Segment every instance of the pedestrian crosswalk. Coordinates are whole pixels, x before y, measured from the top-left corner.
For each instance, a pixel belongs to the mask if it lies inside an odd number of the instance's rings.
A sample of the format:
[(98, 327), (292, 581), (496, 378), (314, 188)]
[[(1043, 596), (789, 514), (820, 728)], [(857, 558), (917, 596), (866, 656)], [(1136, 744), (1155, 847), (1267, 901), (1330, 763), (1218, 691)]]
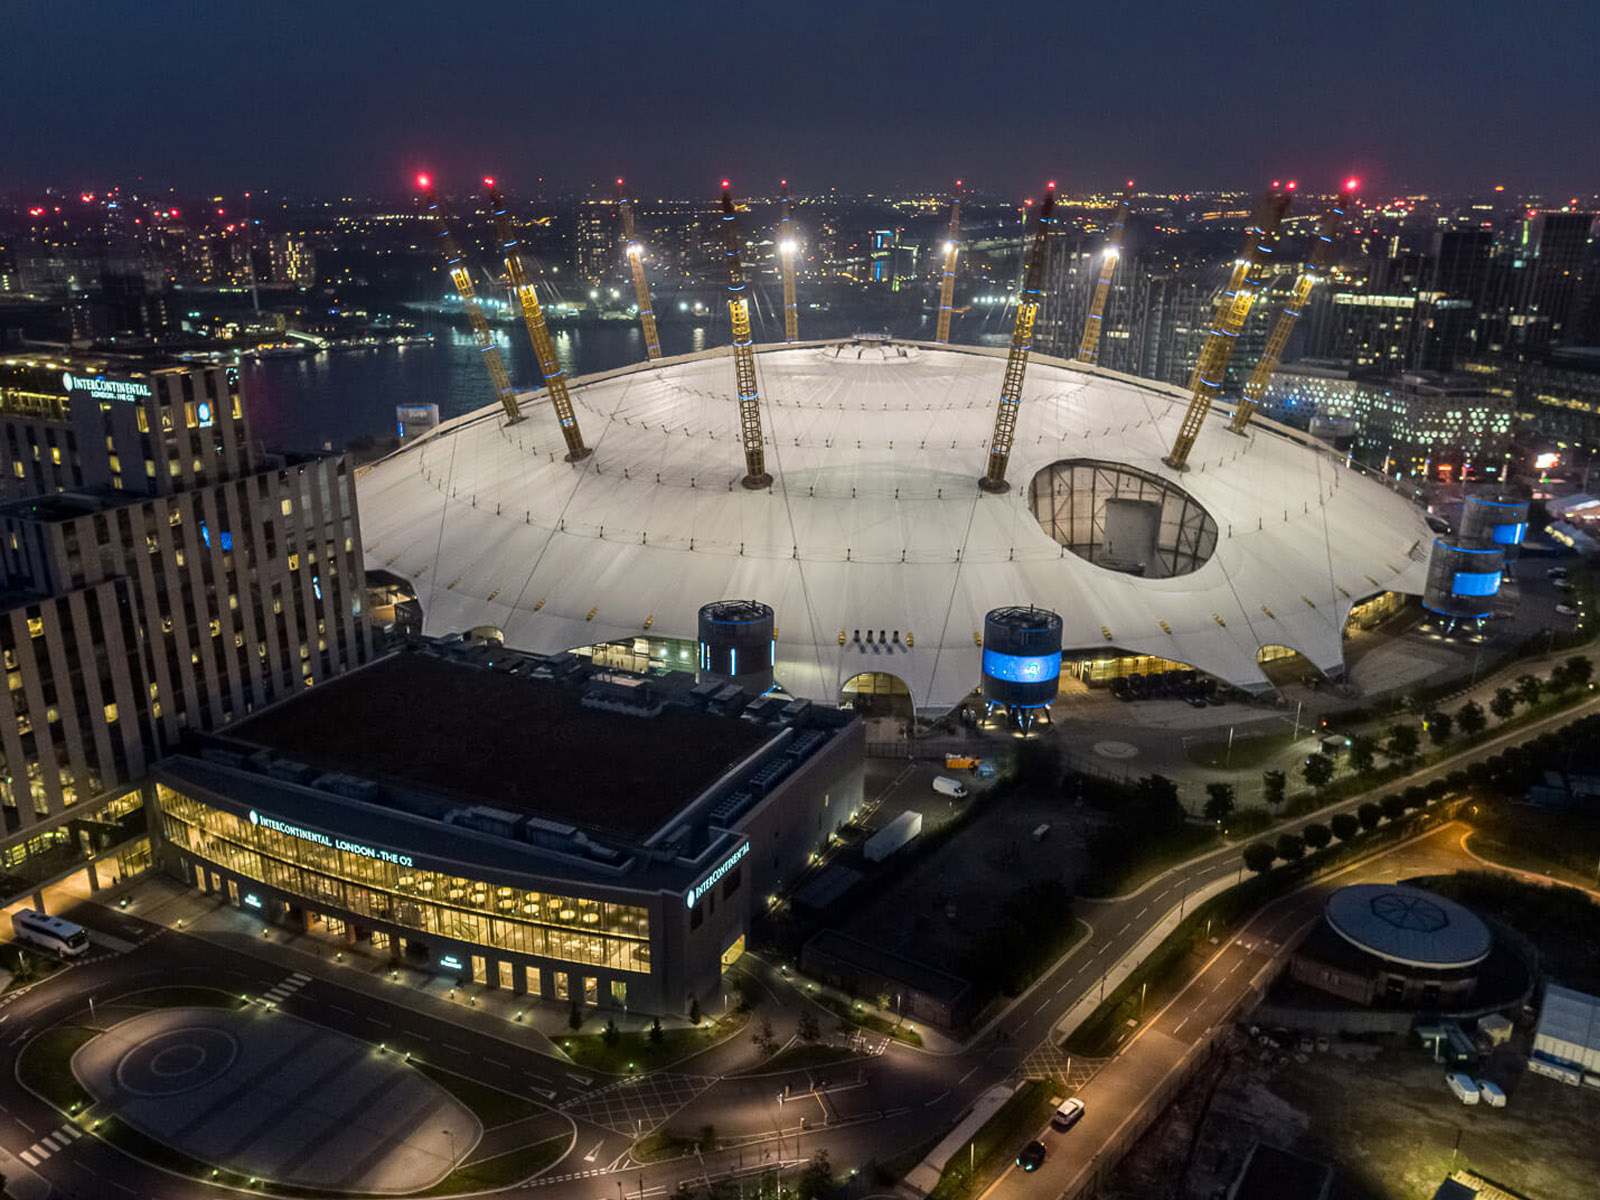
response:
[(92, 950), (71, 961), (75, 965), (82, 965), (107, 960), (129, 952), (165, 934), (169, 931), (164, 927), (153, 927), (132, 941), (92, 929), (88, 931)]
[(83, 1136), (83, 1131), (74, 1124), (66, 1124), (42, 1138), (27, 1149), (19, 1153), (18, 1157), (31, 1167), (35, 1167), (54, 1153), (61, 1150)]
[(263, 994), (263, 999), (274, 1005), (282, 1003), (312, 980), (310, 976), (300, 972), (296, 972)]

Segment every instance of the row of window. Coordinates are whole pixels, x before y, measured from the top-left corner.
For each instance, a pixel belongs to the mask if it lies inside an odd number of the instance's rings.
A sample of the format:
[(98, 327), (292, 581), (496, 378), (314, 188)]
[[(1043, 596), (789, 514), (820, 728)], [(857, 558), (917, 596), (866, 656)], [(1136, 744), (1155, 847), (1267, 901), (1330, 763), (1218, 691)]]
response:
[(520, 889), (407, 866), (270, 830), (214, 808), (163, 784), (156, 788), (167, 837), (181, 851), (305, 901), (313, 908), (320, 904), (424, 932), (527, 955), (590, 966), (645, 973), (650, 970), (649, 911), (641, 906)]

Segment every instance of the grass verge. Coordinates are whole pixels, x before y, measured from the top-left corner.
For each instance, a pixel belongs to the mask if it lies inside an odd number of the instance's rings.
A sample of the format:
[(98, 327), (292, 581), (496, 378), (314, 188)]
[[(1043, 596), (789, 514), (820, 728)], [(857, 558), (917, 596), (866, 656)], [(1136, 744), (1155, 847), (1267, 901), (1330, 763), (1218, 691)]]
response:
[(544, 1170), (560, 1159), (572, 1139), (565, 1136), (557, 1136), (458, 1167), (432, 1188), (411, 1195), (424, 1196), (445, 1196), (463, 1193), (499, 1190), (510, 1187)]
[(1050, 1084), (1036, 1079), (1024, 1083), (978, 1131), (971, 1140), (959, 1147), (944, 1170), (928, 1200), (963, 1200), (980, 1195), (1006, 1168), (1022, 1145), (1046, 1122), (1055, 1103)]
[(479, 1082), (441, 1067), (412, 1058), (409, 1064), (456, 1098), (474, 1114), (487, 1130), (535, 1115), (542, 1110), (532, 1102), (493, 1086)]
[(117, 997), (115, 1001), (116, 1005), (148, 1009), (179, 1007), (213, 1007), (229, 1009), (239, 1009), (245, 1007), (247, 1001), (240, 996), (217, 989), (197, 986), (171, 986), (140, 991)]
[(693, 1153), (701, 1146), (700, 1136), (681, 1133), (671, 1129), (660, 1129), (644, 1136), (633, 1145), (631, 1152), (633, 1157), (642, 1163), (650, 1163), (683, 1157)]
[(854, 1006), (839, 998), (827, 993), (813, 993), (810, 998), (847, 1022), (891, 1037), (906, 1044), (919, 1047), (923, 1045), (923, 1040), (914, 1028), (908, 1027), (899, 1020), (886, 1017), (874, 1008), (868, 1008), (859, 1002)]
[(42, 1031), (27, 1044), (18, 1059), (16, 1069), (19, 1080), (26, 1086), (63, 1111), (73, 1114), (93, 1103), (93, 1098), (78, 1082), (71, 1070), (70, 1061), (77, 1050), (98, 1035), (99, 1029), (74, 1024), (53, 1026)]
[(825, 1066), (859, 1057), (857, 1052), (842, 1046), (816, 1044), (802, 1045), (789, 1046), (761, 1064), (750, 1073), (757, 1074), (806, 1069)]
[(647, 1031), (620, 1032), (612, 1045), (600, 1034), (572, 1035), (555, 1039), (575, 1064), (596, 1071), (617, 1074), (641, 1074), (660, 1069), (704, 1051), (738, 1033), (748, 1021), (748, 1013), (733, 1013), (690, 1029), (663, 1029), (659, 1041), (653, 1041)]

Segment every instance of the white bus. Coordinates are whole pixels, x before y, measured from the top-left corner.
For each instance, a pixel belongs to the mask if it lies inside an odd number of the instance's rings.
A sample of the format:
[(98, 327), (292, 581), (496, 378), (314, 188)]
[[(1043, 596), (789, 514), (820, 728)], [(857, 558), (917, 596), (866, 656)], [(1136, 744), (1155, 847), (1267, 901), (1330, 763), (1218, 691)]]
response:
[(76, 957), (90, 950), (90, 943), (85, 930), (77, 924), (33, 910), (20, 910), (11, 917), (15, 939), (37, 947), (54, 951), (64, 957)]

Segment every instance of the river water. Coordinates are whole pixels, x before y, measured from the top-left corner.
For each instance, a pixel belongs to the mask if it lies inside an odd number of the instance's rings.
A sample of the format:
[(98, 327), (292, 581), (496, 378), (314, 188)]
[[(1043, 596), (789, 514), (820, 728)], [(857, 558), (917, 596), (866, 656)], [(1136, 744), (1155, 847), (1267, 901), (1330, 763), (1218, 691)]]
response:
[[(432, 343), (390, 348), (326, 352), (307, 358), (271, 359), (241, 364), (253, 437), (269, 449), (313, 451), (327, 445), (340, 450), (356, 439), (388, 436), (394, 431), (396, 405), (438, 403), (442, 420), (491, 404), (496, 399), (472, 335), (426, 314), (414, 317), (421, 333), (433, 333)], [(644, 361), (644, 341), (636, 321), (552, 326), (552, 338), (569, 379)], [(659, 331), (663, 354), (670, 356), (726, 344), (730, 334), (725, 320), (664, 322)], [(539, 377), (531, 347), (521, 326), (499, 326), (496, 335), (516, 387), (532, 388)], [(837, 310), (802, 314), (801, 335), (809, 339), (845, 336), (857, 330), (883, 328), (866, 313)], [(756, 329), (757, 341), (781, 339), (781, 318), (778, 330)], [(932, 338), (930, 332), (920, 328), (892, 329), (901, 336)], [(920, 320), (904, 318), (892, 324), (920, 325)], [(993, 334), (973, 340), (991, 342)]]

